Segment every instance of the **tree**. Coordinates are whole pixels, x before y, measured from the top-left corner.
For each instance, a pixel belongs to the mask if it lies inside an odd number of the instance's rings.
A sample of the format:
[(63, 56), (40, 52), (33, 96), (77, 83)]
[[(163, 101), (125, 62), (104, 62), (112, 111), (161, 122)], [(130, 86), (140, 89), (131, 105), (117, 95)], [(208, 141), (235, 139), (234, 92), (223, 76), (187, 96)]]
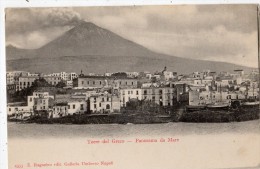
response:
[(58, 82), (59, 83), (55, 86), (58, 88), (61, 88), (66, 87), (66, 83), (63, 81), (62, 81)]
[(38, 78), (40, 79), (36, 79), (32, 85), (31, 87), (33, 88), (42, 87), (51, 87), (51, 83), (50, 85), (44, 78)]
[(116, 72), (118, 73), (114, 73), (110, 76), (115, 77), (127, 77), (127, 74), (124, 72)]

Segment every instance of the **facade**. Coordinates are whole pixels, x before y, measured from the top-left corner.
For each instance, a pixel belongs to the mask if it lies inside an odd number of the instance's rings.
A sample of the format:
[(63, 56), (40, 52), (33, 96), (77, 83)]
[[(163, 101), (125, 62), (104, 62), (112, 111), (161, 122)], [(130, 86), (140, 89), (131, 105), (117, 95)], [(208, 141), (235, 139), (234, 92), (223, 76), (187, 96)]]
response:
[(142, 91), (142, 97), (145, 101), (146, 100), (152, 101), (161, 106), (173, 106), (174, 92), (174, 88), (166, 87), (163, 88), (161, 87), (157, 88), (143, 88)]
[(16, 84), (8, 84), (6, 88), (8, 89), (6, 90), (8, 95), (14, 95), (16, 91)]
[(51, 105), (49, 104), (51, 99), (53, 100), (54, 98), (55, 97), (48, 94), (50, 93), (46, 92), (33, 92), (33, 95), (27, 97), (27, 101), (28, 107), (33, 108), (31, 109), (39, 111), (43, 110), (47, 110), (46, 111), (51, 109)]
[(100, 93), (93, 95), (89, 97), (89, 110), (94, 114), (106, 114), (118, 112), (120, 111), (120, 98), (116, 95), (114, 95), (106, 93)]
[(57, 113), (63, 116), (68, 115), (78, 114), (82, 114), (87, 112), (87, 105), (86, 98), (86, 94), (67, 94), (63, 95), (56, 95), (55, 97), (54, 108), (56, 109), (52, 111), (57, 114)]
[(68, 102), (68, 114), (72, 115), (75, 114), (82, 114), (87, 112), (87, 101), (86, 103), (85, 99), (70, 99)]
[(64, 72), (61, 72), (60, 75), (61, 79), (65, 81), (69, 79), (69, 77), (68, 73)]
[(137, 82), (138, 80), (134, 78), (120, 78), (105, 76), (84, 76), (78, 78), (78, 87), (81, 88), (97, 88), (110, 87), (127, 88), (136, 88), (137, 86)]
[(174, 72), (165, 71), (163, 72), (164, 80), (169, 81), (169, 80), (174, 78), (173, 73)]
[(232, 101), (230, 100), (241, 100), (245, 99), (245, 95), (241, 92), (226, 92), (208, 91), (199, 92), (197, 91), (190, 91), (189, 94), (189, 105), (195, 105), (206, 104), (222, 102), (226, 102), (228, 103)]
[(120, 103), (121, 107), (125, 107), (127, 102), (131, 99), (143, 100), (142, 99), (142, 89), (140, 88), (137, 88), (133, 89), (121, 89), (120, 92), (120, 101), (121, 101)]
[(21, 90), (26, 88), (31, 87), (36, 79), (39, 79), (39, 76), (22, 76), (18, 78), (18, 84), (17, 82), (16, 90), (20, 91)]
[(12, 84), (16, 84), (16, 82), (18, 79), (18, 77), (23, 76), (28, 76), (28, 72), (20, 71), (10, 71), (6, 73), (6, 84), (8, 85)]
[(75, 80), (78, 76), (76, 73), (72, 72), (73, 73), (69, 73), (68, 81), (69, 79), (69, 81), (73, 81), (74, 78)]
[(73, 88), (73, 81), (72, 80), (68, 80), (67, 82), (66, 80), (66, 87), (69, 88)]
[(50, 113), (49, 118), (56, 118), (63, 117), (68, 115), (68, 104), (66, 103), (59, 103), (53, 106), (53, 111)]
[(55, 86), (61, 81), (61, 77), (57, 76), (44, 76), (43, 78), (50, 84), (54, 86)]

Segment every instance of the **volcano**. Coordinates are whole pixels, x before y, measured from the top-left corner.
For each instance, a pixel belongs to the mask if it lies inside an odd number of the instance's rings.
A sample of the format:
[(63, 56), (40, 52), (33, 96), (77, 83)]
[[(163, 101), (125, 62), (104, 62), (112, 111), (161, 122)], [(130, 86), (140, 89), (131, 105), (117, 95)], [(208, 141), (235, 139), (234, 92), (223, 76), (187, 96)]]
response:
[(90, 22), (81, 21), (82, 22), (52, 41), (37, 49), (20, 49), (10, 45), (6, 47), (7, 71), (20, 70), (34, 72), (41, 72), (45, 73), (66, 71), (67, 72), (75, 72), (79, 73), (82, 69), (85, 73), (89, 72), (102, 73), (107, 72), (130, 71), (152, 71), (150, 72), (161, 71), (167, 65), (168, 70), (183, 73), (190, 73), (194, 71), (201, 71), (204, 69), (209, 69), (213, 71), (232, 71), (235, 69), (251, 70), (253, 68), (228, 63), (189, 59), (173, 56), (158, 53), (134, 42), (126, 39), (106, 29), (100, 27)]

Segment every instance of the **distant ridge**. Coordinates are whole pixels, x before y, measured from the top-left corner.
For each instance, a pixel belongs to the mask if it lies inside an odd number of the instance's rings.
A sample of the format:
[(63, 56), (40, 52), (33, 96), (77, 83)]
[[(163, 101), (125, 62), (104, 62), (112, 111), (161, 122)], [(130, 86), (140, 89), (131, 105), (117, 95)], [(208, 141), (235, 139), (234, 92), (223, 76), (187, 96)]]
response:
[(108, 30), (104, 29), (89, 22), (82, 21), (82, 22), (52, 41), (37, 49), (21, 49), (10, 45), (6, 47), (7, 71), (16, 70), (21, 70), (33, 72), (43, 72), (45, 73), (52, 72), (71, 71), (79, 73), (81, 69), (85, 72), (94, 72), (99, 73), (121, 71), (161, 71), (164, 66), (168, 66), (168, 70), (175, 71), (182, 73), (189, 73), (195, 71), (200, 71), (204, 69), (209, 69), (215, 71), (232, 71), (236, 69), (252, 70), (253, 68), (227, 63), (186, 59), (178, 57), (161, 54), (152, 51), (142, 46), (124, 38)]

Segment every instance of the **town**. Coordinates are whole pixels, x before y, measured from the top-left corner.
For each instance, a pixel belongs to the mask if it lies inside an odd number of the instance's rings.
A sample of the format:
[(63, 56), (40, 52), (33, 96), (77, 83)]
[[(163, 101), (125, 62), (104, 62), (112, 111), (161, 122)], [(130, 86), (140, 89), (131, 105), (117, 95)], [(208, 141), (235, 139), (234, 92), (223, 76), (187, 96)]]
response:
[[(84, 123), (106, 123), (104, 116), (126, 115), (132, 118), (141, 114), (147, 115), (139, 118), (140, 123), (149, 123), (152, 118), (147, 118), (147, 116), (156, 118), (151, 122), (165, 122), (168, 117), (173, 117), (178, 120), (184, 115), (189, 116), (198, 115), (195, 117), (190, 117), (192, 121), (199, 116), (198, 113), (210, 114), (216, 117), (219, 113), (225, 116), (232, 114), (232, 116), (243, 112), (256, 114), (249, 119), (259, 118), (259, 72), (255, 70), (246, 73), (240, 69), (235, 70), (232, 72), (214, 72), (210, 70), (204, 70), (200, 72), (193, 72), (189, 74), (179, 74), (176, 72), (168, 71), (165, 66), (162, 71), (150, 72), (121, 72), (98, 74), (92, 73), (84, 74), (82, 70), (79, 74), (72, 72), (69, 73), (65, 72), (46, 74), (21, 71), (11, 71), (6, 73), (7, 93), (7, 112), (9, 120), (19, 120), (23, 121), (42, 118), (49, 119), (63, 119), (66, 117), (78, 117), (85, 118)], [(129, 122), (138, 123), (138, 119), (134, 118), (134, 120), (122, 120), (126, 123)], [(223, 121), (222, 116), (218, 123)], [(87, 121), (87, 118), (95, 120)], [(140, 118), (146, 118), (145, 122)], [(115, 120), (109, 120), (109, 122), (115, 122)], [(246, 115), (242, 113), (243, 118)], [(229, 119), (224, 121), (233, 121)]]

